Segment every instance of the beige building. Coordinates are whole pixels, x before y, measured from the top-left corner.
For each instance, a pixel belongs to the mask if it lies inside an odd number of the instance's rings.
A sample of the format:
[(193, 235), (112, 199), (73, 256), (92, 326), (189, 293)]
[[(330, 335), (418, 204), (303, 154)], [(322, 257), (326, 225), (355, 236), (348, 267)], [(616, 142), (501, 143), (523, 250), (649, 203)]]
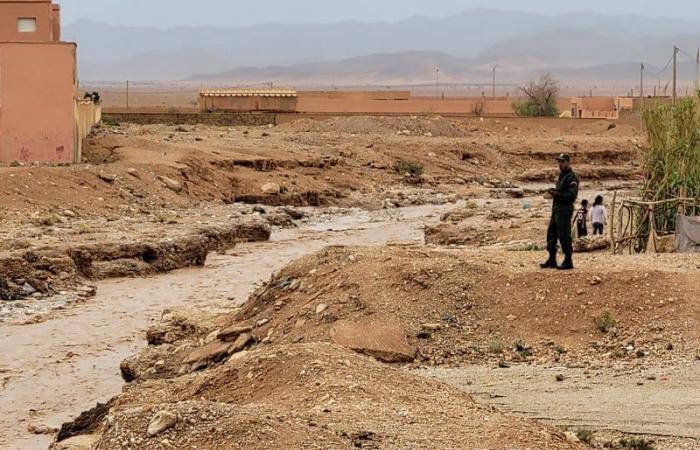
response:
[(298, 95), (295, 90), (212, 90), (200, 92), (199, 99), (199, 107), (201, 111), (215, 112), (219, 111), (224, 112), (296, 112)]
[(0, 163), (10, 163), (16, 161), (24, 163), (71, 163), (81, 160), (82, 140), (100, 116), (99, 107), (77, 99), (76, 43), (60, 42), (60, 7), (49, 0), (0, 0)]

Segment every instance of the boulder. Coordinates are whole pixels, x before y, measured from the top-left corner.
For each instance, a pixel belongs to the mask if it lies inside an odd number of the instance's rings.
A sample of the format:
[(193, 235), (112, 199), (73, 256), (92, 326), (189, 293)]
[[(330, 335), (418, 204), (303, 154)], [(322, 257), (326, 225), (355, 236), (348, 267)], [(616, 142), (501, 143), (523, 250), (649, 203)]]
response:
[(211, 362), (217, 362), (221, 360), (229, 354), (229, 347), (231, 347), (231, 343), (223, 342), (219, 340), (215, 340), (208, 344), (194, 350), (184, 359), (184, 364), (199, 364)]
[(281, 192), (281, 188), (279, 184), (275, 183), (267, 183), (263, 185), (261, 189), (263, 194), (268, 195), (279, 195)]
[(170, 412), (162, 410), (164, 411), (160, 411), (154, 415), (150, 422), (147, 430), (147, 434), (149, 437), (153, 437), (174, 426), (177, 422), (177, 416)]
[(388, 363), (404, 363), (413, 361), (416, 356), (416, 349), (408, 343), (405, 330), (401, 326), (393, 325), (363, 324), (346, 321), (339, 321), (334, 326), (332, 332), (332, 341), (336, 344), (375, 358), (380, 361)]
[(179, 192), (183, 189), (182, 183), (179, 182), (175, 180), (165, 176), (160, 175), (156, 177), (160, 182), (164, 184), (167, 188), (175, 192)]
[(217, 336), (219, 340), (226, 342), (232, 342), (236, 340), (240, 336), (245, 333), (250, 333), (253, 329), (253, 325), (234, 325), (219, 332)]
[(49, 448), (52, 450), (90, 450), (94, 449), (97, 445), (100, 439), (100, 435), (80, 435), (65, 440), (60, 442), (55, 443)]

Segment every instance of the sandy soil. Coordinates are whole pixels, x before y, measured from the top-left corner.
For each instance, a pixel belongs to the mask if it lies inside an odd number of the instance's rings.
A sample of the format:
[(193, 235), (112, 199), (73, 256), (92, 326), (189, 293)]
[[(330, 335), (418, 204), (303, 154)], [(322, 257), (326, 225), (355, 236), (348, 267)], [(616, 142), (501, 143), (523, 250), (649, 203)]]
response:
[[(595, 432), (594, 448), (618, 443), (624, 432), (652, 436), (658, 449), (695, 448), (692, 419), (697, 409), (691, 389), (699, 352), (697, 258), (674, 255), (617, 258), (603, 252), (577, 255), (578, 271), (569, 274), (536, 270), (549, 208), (541, 194), (556, 174), (551, 159), (560, 152), (572, 153), (587, 197), (617, 189), (625, 196), (639, 183), (641, 136), (633, 124), (584, 121), (347, 117), (316, 121), (303, 120), (275, 127), (141, 126), (122, 124), (105, 125), (90, 138), (85, 164), (72, 167), (0, 167), (1, 277), (0, 292), (14, 295), (28, 283), (41, 289), (12, 306), (12, 317), (27, 313), (30, 319), (0, 323), (0, 341), (7, 350), (0, 361), (2, 404), (0, 408), (0, 447), (45, 449), (60, 424), (102, 401), (113, 400), (60, 430), (61, 440), (85, 440), (100, 448), (217, 448), (234, 445), (244, 448), (524, 448), (543, 449), (592, 448), (564, 428), (591, 427)], [(252, 219), (273, 231), (271, 241), (244, 245), (238, 227)], [(613, 413), (615, 398), (628, 405), (654, 404), (644, 415)], [(53, 297), (93, 283), (97, 291), (52, 305)], [(203, 267), (150, 278), (110, 279), (118, 275), (144, 276), (203, 263)], [(145, 431), (157, 421), (174, 420), (151, 437)], [(565, 381), (549, 380), (556, 367)], [(120, 376), (131, 382), (120, 395)], [(601, 408), (590, 408), (590, 399), (600, 399)], [(605, 332), (595, 321), (607, 316)]]

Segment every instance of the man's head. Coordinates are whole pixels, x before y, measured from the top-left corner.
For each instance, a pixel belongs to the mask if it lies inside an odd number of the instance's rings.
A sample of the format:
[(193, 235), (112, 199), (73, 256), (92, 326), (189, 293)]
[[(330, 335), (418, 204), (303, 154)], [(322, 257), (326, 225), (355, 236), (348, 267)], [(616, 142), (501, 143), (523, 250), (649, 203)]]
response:
[(583, 199), (585, 200), (582, 200), (581, 204), (583, 208), (587, 208), (589, 205), (589, 201), (587, 199)]
[(559, 164), (560, 171), (564, 171), (570, 169), (571, 167), (571, 160), (569, 155), (563, 153), (557, 157), (557, 162), (558, 160)]

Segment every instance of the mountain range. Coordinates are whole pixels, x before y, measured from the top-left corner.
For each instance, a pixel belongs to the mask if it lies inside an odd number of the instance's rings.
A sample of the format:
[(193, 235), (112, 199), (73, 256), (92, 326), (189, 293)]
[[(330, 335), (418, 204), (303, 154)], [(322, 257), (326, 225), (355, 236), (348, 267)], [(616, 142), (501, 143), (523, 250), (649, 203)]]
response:
[[(654, 18), (633, 15), (611, 16), (588, 13), (572, 13), (554, 16), (508, 11), (477, 9), (447, 18), (415, 17), (392, 23), (341, 22), (332, 24), (260, 25), (239, 28), (181, 27), (167, 29), (113, 26), (82, 20), (64, 27), (64, 38), (78, 42), (81, 79), (91, 81), (139, 80), (244, 83), (271, 82), (296, 85), (363, 84), (385, 85), (435, 82), (435, 67), (439, 67), (445, 82), (489, 82), (492, 66), (497, 63), (500, 83), (516, 83), (550, 70), (568, 83), (627, 82), (638, 80), (640, 62), (646, 63), (650, 77), (665, 66), (675, 44), (681, 48), (682, 78), (695, 79), (695, 53), (700, 43), (700, 21)], [(668, 69), (657, 77), (668, 77)]]

